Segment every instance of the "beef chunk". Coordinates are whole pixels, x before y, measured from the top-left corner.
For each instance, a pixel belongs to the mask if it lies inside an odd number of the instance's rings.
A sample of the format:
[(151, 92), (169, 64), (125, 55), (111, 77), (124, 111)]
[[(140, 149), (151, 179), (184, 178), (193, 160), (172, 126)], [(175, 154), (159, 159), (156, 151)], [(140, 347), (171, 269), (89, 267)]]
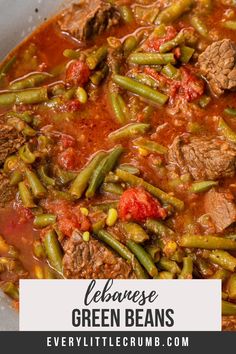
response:
[(223, 331), (236, 331), (236, 316), (223, 316), (222, 319), (222, 327)]
[(219, 192), (214, 189), (212, 189), (205, 195), (204, 202), (205, 211), (211, 218), (215, 226), (217, 232), (221, 232), (229, 226), (236, 221), (236, 206), (233, 199), (233, 195), (227, 191)]
[(236, 88), (236, 44), (232, 40), (228, 39), (223, 39), (225, 40), (218, 41), (208, 46), (206, 50), (199, 56), (199, 63), (201, 71), (208, 81), (211, 88), (214, 93), (218, 96), (224, 93), (224, 90), (228, 90)]
[(132, 268), (127, 262), (118, 256), (99, 241), (92, 238), (90, 238), (89, 242), (85, 242), (82, 237), (78, 232), (74, 232), (71, 238), (64, 244), (65, 255), (63, 261), (64, 274), (66, 278), (79, 279), (124, 279), (135, 278)]
[(62, 30), (63, 31), (67, 32), (78, 39), (82, 41), (86, 40), (90, 38), (96, 34), (101, 34), (104, 30), (108, 29), (112, 26), (118, 24), (120, 19), (120, 15), (116, 7), (112, 5), (104, 0), (86, 0), (79, 3), (72, 4), (72, 6), (63, 13), (59, 20), (59, 24)]
[(14, 199), (16, 194), (17, 188), (10, 185), (9, 182), (8, 178), (6, 177), (1, 173), (0, 174), (0, 208), (4, 208), (3, 207)]
[(194, 137), (188, 140), (190, 141), (185, 141), (183, 137), (177, 137), (174, 141), (169, 152), (169, 161), (171, 165), (180, 169), (182, 173), (190, 173), (195, 180), (215, 180), (227, 177), (231, 177), (235, 174), (236, 160), (236, 146), (228, 142), (220, 140), (219, 138), (201, 137)]
[(13, 127), (6, 124), (0, 124), (0, 165), (2, 165), (7, 157), (12, 154), (19, 150), (20, 147), (24, 144), (25, 140), (25, 138)]

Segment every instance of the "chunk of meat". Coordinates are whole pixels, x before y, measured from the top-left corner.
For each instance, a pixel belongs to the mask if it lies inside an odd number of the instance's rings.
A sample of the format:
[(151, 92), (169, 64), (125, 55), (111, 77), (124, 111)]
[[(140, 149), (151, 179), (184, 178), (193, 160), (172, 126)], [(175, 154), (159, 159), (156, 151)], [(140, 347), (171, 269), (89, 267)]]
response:
[(69, 240), (64, 245), (65, 254), (63, 260), (63, 268), (65, 277), (75, 279), (126, 279), (135, 278), (132, 268), (127, 262), (118, 256), (99, 241), (92, 238), (87, 242), (83, 241), (82, 236), (76, 231)]
[(25, 138), (13, 127), (6, 124), (1, 124), (0, 122), (0, 166), (4, 163), (7, 157), (12, 154), (19, 150), (20, 147), (24, 144), (25, 140)]
[(223, 316), (222, 319), (222, 330), (225, 331), (236, 331), (236, 316)]
[(164, 219), (168, 215), (165, 209), (161, 207), (160, 203), (152, 197), (152, 195), (141, 188), (128, 188), (122, 195), (120, 199), (118, 208), (119, 210), (119, 216), (121, 220), (126, 221), (132, 220), (133, 221), (144, 221), (148, 218)]
[(227, 191), (219, 192), (213, 188), (205, 195), (204, 200), (204, 205), (205, 211), (211, 218), (215, 226), (217, 232), (221, 232), (229, 226), (236, 221), (236, 206), (233, 199), (233, 195)]
[(15, 198), (17, 190), (17, 188), (10, 185), (9, 183), (9, 179), (1, 173), (0, 174), (0, 208), (3, 208)]
[(215, 42), (209, 46), (207, 48), (199, 57), (199, 63), (201, 71), (208, 81), (211, 88), (214, 93), (218, 96), (224, 93), (225, 90), (230, 90), (236, 88), (236, 44), (232, 40), (228, 39), (223, 39), (223, 40)]
[(195, 180), (216, 180), (227, 177), (233, 177), (235, 172), (236, 162), (236, 149), (235, 145), (217, 138), (205, 137), (194, 137), (187, 141), (182, 137), (178, 136), (174, 141), (169, 151), (168, 159), (171, 167), (176, 167), (180, 169), (181, 173), (190, 173)]
[(73, 4), (70, 8), (65, 10), (59, 19), (59, 24), (62, 30), (63, 31), (67, 32), (76, 38), (82, 41), (86, 40), (97, 34), (101, 34), (105, 30), (110, 28), (110, 27), (118, 24), (120, 19), (120, 14), (116, 7), (104, 0), (85, 0), (78, 3)]

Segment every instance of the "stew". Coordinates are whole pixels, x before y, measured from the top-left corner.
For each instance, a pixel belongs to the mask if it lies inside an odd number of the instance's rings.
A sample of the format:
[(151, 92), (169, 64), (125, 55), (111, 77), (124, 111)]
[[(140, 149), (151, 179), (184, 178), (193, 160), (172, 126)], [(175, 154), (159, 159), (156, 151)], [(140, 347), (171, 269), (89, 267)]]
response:
[(133, 279), (137, 278), (170, 279), (222, 279), (222, 299), (223, 329), (236, 330), (236, 105), (235, 100), (236, 78), (236, 3), (232, 0), (194, 0), (160, 1), (144, 0), (92, 1), (86, 0), (75, 4), (44, 24), (6, 58), (0, 69), (0, 181), (0, 284), (3, 290), (18, 303), (18, 279), (25, 278), (51, 279), (58, 278), (88, 279), (96, 278)]

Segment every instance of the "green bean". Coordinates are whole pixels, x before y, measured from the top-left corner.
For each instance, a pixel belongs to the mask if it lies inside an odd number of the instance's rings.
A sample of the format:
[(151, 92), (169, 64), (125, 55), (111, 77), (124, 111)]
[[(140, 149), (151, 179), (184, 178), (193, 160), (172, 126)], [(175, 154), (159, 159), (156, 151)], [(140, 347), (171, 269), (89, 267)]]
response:
[(123, 49), (124, 55), (127, 56), (137, 47), (138, 43), (138, 41), (136, 37), (134, 36), (129, 36), (129, 38), (128, 36), (124, 42), (123, 47)]
[(235, 316), (236, 314), (236, 304), (228, 302), (223, 300), (222, 303), (222, 315), (229, 316)]
[(26, 136), (30, 137), (34, 137), (37, 133), (35, 130), (25, 123), (25, 126), (23, 130), (22, 129), (22, 133)]
[(118, 201), (111, 201), (109, 202), (105, 202), (92, 205), (94, 206), (92, 207), (96, 210), (107, 212), (108, 212), (108, 210), (113, 208), (116, 209), (117, 209), (118, 205)]
[(181, 279), (192, 279), (193, 267), (193, 263), (192, 258), (188, 256), (189, 257), (184, 257), (183, 262), (183, 267), (181, 272), (178, 278)]
[(218, 182), (212, 181), (200, 181), (202, 182), (197, 182), (193, 183), (191, 187), (190, 188), (190, 192), (193, 193), (201, 193), (207, 191), (213, 187), (218, 185)]
[(142, 243), (149, 239), (149, 237), (142, 227), (139, 225), (135, 223), (131, 222), (127, 223), (124, 223), (122, 226), (125, 232), (129, 239), (137, 243)]
[(169, 41), (165, 42), (162, 45), (161, 43), (160, 50), (159, 48), (160, 53), (164, 53), (169, 52), (176, 47), (181, 45), (185, 42), (186, 36), (189, 33), (187, 28), (187, 30), (181, 30), (176, 36), (176, 37)]
[(63, 56), (71, 60), (76, 60), (80, 59), (81, 55), (81, 52), (79, 51), (74, 50), (70, 49), (66, 49), (65, 51), (64, 49)]
[(234, 30), (236, 30), (236, 21), (228, 20), (230, 21), (226, 21), (222, 23), (223, 27), (227, 29)]
[(201, 108), (203, 108), (207, 107), (207, 106), (211, 101), (212, 100), (211, 97), (204, 95), (199, 99), (198, 103)]
[(143, 179), (133, 175), (125, 171), (118, 169), (116, 173), (120, 179), (129, 184), (133, 186), (138, 186), (142, 187), (148, 191), (150, 193), (154, 195), (154, 196), (162, 201), (162, 203), (166, 203), (172, 205), (178, 210), (183, 210), (184, 206), (184, 203), (180, 200), (170, 195), (148, 183), (143, 180)]
[(88, 98), (88, 94), (87, 93), (83, 87), (78, 87), (76, 91), (76, 96), (78, 100), (81, 104), (83, 104), (87, 103)]
[(23, 179), (22, 173), (20, 171), (16, 170), (12, 173), (12, 174), (10, 178), (10, 184), (11, 186), (15, 186), (19, 184), (19, 181), (20, 183)]
[(30, 191), (24, 182), (20, 182), (18, 186), (19, 190), (20, 197), (24, 206), (24, 207), (29, 208), (35, 208), (36, 206), (33, 200), (33, 197)]
[(120, 180), (113, 172), (109, 172), (105, 178), (104, 181), (106, 183), (111, 183), (116, 184), (120, 182)]
[(39, 240), (35, 241), (34, 240), (33, 247), (33, 252), (35, 257), (39, 259), (45, 259), (46, 257), (46, 253), (44, 248), (42, 244)]
[(155, 22), (155, 24), (159, 24), (162, 23), (166, 24), (171, 23), (176, 20), (180, 17), (186, 12), (189, 11), (194, 3), (194, 0), (177, 0), (171, 5), (163, 10), (158, 16)]
[(89, 181), (93, 173), (97, 168), (106, 155), (104, 152), (99, 152), (99, 153), (95, 155), (95, 156), (88, 164), (78, 175), (72, 184), (69, 191), (72, 196), (77, 199), (80, 199), (87, 187), (89, 183)]
[(60, 273), (62, 273), (62, 259), (63, 255), (62, 254), (62, 250), (59, 242), (56, 235), (55, 231), (50, 230), (50, 231), (47, 232), (44, 239), (44, 244), (47, 256), (50, 264), (54, 269)]
[(123, 147), (121, 146), (117, 146), (107, 155), (109, 156), (104, 157), (102, 161), (98, 164), (97, 168), (93, 171), (93, 173), (89, 182), (89, 186), (86, 192), (86, 198), (90, 198), (94, 196), (96, 191), (104, 181), (105, 177), (115, 166), (120, 156), (124, 151)]
[(175, 234), (173, 230), (172, 230), (162, 223), (156, 220), (152, 219), (147, 219), (145, 226), (149, 232), (151, 232), (162, 238), (170, 236), (174, 236)]
[(110, 94), (110, 99), (111, 105), (115, 115), (117, 122), (123, 125), (124, 124), (128, 121), (127, 120), (123, 111), (120, 105), (120, 103), (118, 99), (118, 97), (121, 97), (118, 93), (112, 92)]
[[(140, 170), (136, 167), (130, 164), (127, 164), (125, 163), (120, 165), (117, 167), (121, 170), (123, 170), (131, 174), (136, 175), (140, 175)], [(115, 175), (118, 180), (119, 180), (118, 176)]]
[(125, 117), (126, 121), (129, 120), (130, 114), (129, 110), (122, 96), (118, 94), (117, 99), (120, 107)]
[(192, 48), (187, 46), (181, 46), (181, 54), (180, 61), (185, 64), (187, 64), (189, 62), (193, 55), (195, 51), (196, 50)]
[[(220, 266), (224, 269), (233, 272), (235, 272), (236, 268), (236, 258), (234, 257), (229, 253), (225, 251), (219, 250), (214, 250), (209, 254), (209, 258), (211, 262)], [(231, 241), (234, 242), (236, 241)]]
[(124, 191), (121, 185), (114, 183), (104, 183), (102, 186), (102, 192), (114, 194), (118, 195), (122, 195)]
[(154, 89), (156, 89), (160, 86), (159, 82), (154, 79), (151, 77), (143, 73), (132, 73), (131, 75), (134, 80), (140, 82), (138, 83), (145, 84), (143, 85), (149, 86)]
[(109, 72), (109, 68), (107, 64), (105, 63), (103, 67), (99, 70), (94, 73), (93, 74), (90, 78), (91, 82), (96, 86), (98, 86), (102, 81), (103, 80), (105, 79)]
[(135, 6), (134, 9), (135, 17), (140, 21), (144, 22), (148, 24), (153, 24), (156, 18), (159, 13), (159, 6), (156, 6), (154, 3), (153, 6), (143, 7), (145, 6)]
[(150, 127), (150, 125), (145, 123), (131, 123), (127, 125), (115, 131), (114, 131), (108, 135), (108, 138), (112, 140), (117, 140), (127, 138), (131, 138), (137, 135), (141, 135), (148, 131)]
[(44, 165), (40, 165), (37, 171), (37, 172), (39, 176), (45, 185), (50, 186), (55, 186), (55, 180), (47, 175), (47, 167)]
[(158, 275), (158, 271), (150, 255), (145, 251), (143, 247), (131, 240), (128, 240), (127, 243), (127, 247), (132, 251), (139, 261), (147, 271), (150, 276), (153, 277), (157, 276)]
[(194, 259), (194, 262), (196, 265), (202, 276), (205, 277), (209, 278), (211, 276), (213, 272), (209, 264), (205, 259), (199, 257), (196, 257), (195, 261)]
[(94, 52), (87, 57), (86, 62), (89, 67), (90, 71), (91, 70), (97, 69), (95, 68), (107, 57), (108, 51), (106, 46), (103, 46), (99, 48)]
[(232, 300), (236, 300), (236, 274), (232, 274), (230, 277), (227, 285), (229, 298)]
[(62, 169), (57, 166), (55, 168), (54, 174), (55, 173), (58, 179), (58, 181), (60, 184), (65, 185), (69, 183), (70, 182), (74, 181), (77, 176), (77, 173), (69, 171), (62, 170)]
[(7, 114), (7, 118), (18, 118), (22, 120), (24, 122), (30, 124), (33, 122), (33, 117), (31, 112), (29, 111), (27, 111), (20, 113), (12, 111)]
[(43, 73), (36, 73), (30, 74), (21, 79), (18, 79), (14, 81), (10, 84), (10, 89), (13, 90), (23, 90), (29, 88), (33, 88), (42, 83), (46, 80), (52, 77), (50, 74), (41, 72)]
[(132, 11), (130, 7), (123, 5), (124, 6), (119, 6), (119, 11), (121, 15), (122, 20), (127, 24), (130, 24), (134, 19)]
[(15, 56), (12, 57), (8, 60), (4, 62), (0, 69), (0, 82), (3, 79), (10, 70), (16, 61), (17, 57)]
[(216, 249), (235, 250), (236, 250), (236, 242), (232, 240), (220, 237), (208, 235), (203, 236), (197, 235), (185, 235), (181, 238), (179, 243), (181, 247), (194, 248), (200, 248), (212, 250)]
[(56, 222), (56, 216), (52, 214), (40, 214), (42, 215), (37, 215), (34, 220), (33, 225), (37, 228), (43, 228), (53, 224)]
[(157, 104), (158, 104), (162, 105), (166, 103), (169, 97), (149, 87), (127, 77), (122, 76), (118, 75), (114, 75), (113, 78), (114, 82), (120, 86), (121, 87), (131, 92), (151, 101)]
[(10, 246), (2, 236), (0, 234), (0, 252), (6, 254), (9, 252)]
[(228, 271), (224, 269), (220, 269), (218, 270), (217, 270), (211, 278), (212, 279), (219, 279), (223, 281), (221, 282), (223, 282), (228, 279), (230, 274), (229, 271)]
[(153, 141), (145, 139), (146, 138), (139, 138), (135, 140), (134, 141), (134, 146), (138, 146), (138, 147), (146, 150), (152, 153), (165, 154), (168, 152), (168, 149), (165, 147)]
[(218, 124), (218, 128), (220, 132), (226, 139), (232, 142), (236, 143), (236, 134), (228, 125), (222, 118), (220, 118)]
[(173, 66), (173, 65), (169, 63), (170, 64), (165, 65), (162, 70), (161, 72), (167, 77), (173, 79), (171, 78), (176, 78), (179, 74), (179, 70)]
[(206, 26), (201, 20), (200, 18), (196, 16), (192, 16), (191, 19), (191, 24), (199, 34), (205, 37), (208, 37), (208, 30)]
[(177, 263), (176, 262), (169, 259), (165, 257), (162, 257), (159, 262), (158, 264), (160, 268), (171, 273), (175, 275), (176, 274), (180, 274), (181, 272), (181, 271)]
[(36, 174), (37, 173), (35, 173), (27, 168), (26, 171), (25, 171), (28, 182), (32, 190), (33, 194), (36, 198), (41, 198), (45, 197), (47, 192), (45, 188), (44, 187)]
[(35, 104), (44, 102), (48, 100), (48, 94), (46, 86), (41, 88), (38, 88), (28, 89), (21, 91), (4, 91), (0, 92), (0, 106), (10, 105), (17, 104), (17, 105), (22, 104)]
[(17, 286), (12, 282), (7, 282), (6, 284), (5, 282), (3, 289), (4, 293), (11, 297), (14, 300), (19, 300), (19, 290)]
[(236, 108), (231, 107), (227, 107), (224, 111), (224, 113), (232, 116), (236, 116)]
[(128, 61), (130, 64), (145, 65), (164, 65), (169, 63), (174, 64), (176, 63), (176, 61), (173, 53), (166, 53), (162, 54), (158, 53), (142, 53), (136, 52), (138, 53), (133, 53), (129, 56)]
[(158, 245), (150, 244), (152, 245), (147, 245), (145, 248), (147, 252), (151, 257), (153, 259), (154, 263), (156, 263), (160, 261), (161, 253), (161, 249)]
[(129, 249), (117, 240), (109, 233), (104, 230), (100, 230), (97, 234), (97, 237), (102, 241), (108, 245), (120, 255), (121, 257), (125, 259), (131, 264), (138, 279), (146, 279), (147, 277), (146, 272), (145, 272), (140, 264), (135, 257), (129, 250)]

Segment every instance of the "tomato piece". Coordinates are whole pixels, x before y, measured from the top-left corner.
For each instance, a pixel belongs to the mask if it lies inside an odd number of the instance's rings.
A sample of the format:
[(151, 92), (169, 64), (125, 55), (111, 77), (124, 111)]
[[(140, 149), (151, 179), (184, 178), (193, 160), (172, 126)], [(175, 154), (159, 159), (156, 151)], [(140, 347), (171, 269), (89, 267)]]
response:
[(168, 26), (166, 29), (166, 32), (164, 36), (160, 38), (161, 37), (155, 37), (148, 40), (147, 43), (148, 48), (152, 50), (153, 51), (159, 51), (161, 45), (171, 40), (176, 37), (177, 33), (176, 29), (172, 26)]
[(77, 167), (79, 162), (79, 158), (78, 153), (73, 147), (69, 147), (71, 148), (68, 148), (64, 151), (58, 155), (58, 163), (63, 169), (70, 170), (75, 170)]
[(164, 219), (167, 215), (166, 209), (162, 208), (158, 200), (154, 199), (150, 193), (141, 188), (130, 188), (124, 192), (120, 199), (118, 208), (119, 214), (120, 219), (124, 221), (130, 221), (128, 220), (137, 221), (145, 221), (147, 218)]
[(88, 82), (91, 71), (86, 63), (80, 60), (75, 60), (77, 61), (73, 61), (69, 66), (66, 72), (66, 82), (70, 84), (71, 85), (77, 85), (82, 86), (86, 84)]

